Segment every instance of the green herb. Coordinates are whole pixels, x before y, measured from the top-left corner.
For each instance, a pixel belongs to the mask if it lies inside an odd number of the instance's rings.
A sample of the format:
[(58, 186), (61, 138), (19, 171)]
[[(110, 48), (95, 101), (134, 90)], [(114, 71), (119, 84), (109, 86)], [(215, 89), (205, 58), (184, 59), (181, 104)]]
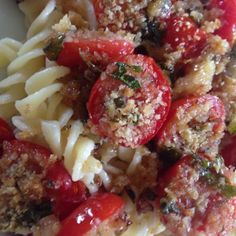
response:
[(232, 58), (236, 58), (236, 46), (234, 46), (231, 51), (230, 56)]
[(22, 221), (24, 224), (31, 226), (38, 222), (40, 219), (51, 214), (52, 212), (51, 203), (49, 202), (45, 202), (38, 204), (34, 203), (30, 203), (28, 207), (28, 210), (23, 213), (19, 218), (18, 220), (21, 225)]
[(43, 49), (48, 59), (53, 61), (57, 60), (58, 57), (63, 47), (63, 41), (65, 37), (65, 35), (63, 34), (61, 34), (56, 37), (51, 39), (51, 40), (47, 46)]
[(228, 180), (226, 176), (224, 176), (222, 168), (224, 163), (223, 158), (219, 155), (217, 156), (215, 160), (211, 162), (202, 158), (201, 157), (197, 155), (193, 155), (194, 162), (196, 165), (200, 174), (200, 177), (204, 179), (210, 185), (216, 188), (222, 192), (227, 198), (232, 198), (230, 197), (236, 196), (236, 186), (231, 185), (229, 180)]
[(225, 185), (221, 187), (221, 189), (225, 196), (229, 198), (236, 196), (236, 187), (228, 184), (225, 184)]
[(180, 211), (178, 207), (177, 206), (176, 202), (174, 200), (170, 200), (165, 198), (162, 198), (160, 201), (160, 207), (163, 214), (169, 214), (171, 213), (180, 214)]
[(236, 132), (236, 115), (233, 115), (233, 116), (227, 128), (230, 134), (235, 134)]
[(139, 121), (140, 117), (140, 115), (138, 114), (134, 114), (133, 120), (132, 124), (133, 122), (133, 125), (137, 125)]
[(135, 77), (128, 74), (127, 73), (127, 69), (129, 68), (135, 72), (139, 73), (139, 72), (143, 71), (142, 70), (140, 66), (130, 65), (120, 62), (116, 62), (115, 65), (117, 66), (117, 70), (114, 71), (111, 75), (112, 77), (121, 81), (127, 85), (129, 87), (133, 89), (137, 89), (141, 88), (141, 86), (138, 80), (135, 79)]

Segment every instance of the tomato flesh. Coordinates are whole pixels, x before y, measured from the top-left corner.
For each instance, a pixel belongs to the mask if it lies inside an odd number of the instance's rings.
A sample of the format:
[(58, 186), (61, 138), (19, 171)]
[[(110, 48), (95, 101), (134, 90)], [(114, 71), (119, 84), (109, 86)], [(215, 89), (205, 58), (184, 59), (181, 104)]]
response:
[(118, 37), (113, 36), (113, 39), (105, 36), (93, 35), (85, 37), (84, 38), (82, 34), (78, 34), (71, 37), (71, 39), (64, 42), (63, 44), (63, 48), (58, 57), (57, 62), (60, 65), (71, 67), (75, 67), (79, 66), (81, 69), (86, 68), (86, 63), (92, 63), (102, 68), (106, 68), (106, 65), (119, 59), (125, 56), (133, 53), (134, 49), (134, 44), (129, 41), (122, 39), (115, 39)]
[(211, 2), (210, 0), (209, 8), (212, 9), (214, 8), (219, 9), (223, 11), (221, 16), (219, 17), (221, 21), (221, 27), (214, 32), (222, 38), (225, 39), (230, 43), (233, 44), (235, 39), (236, 21), (236, 14), (235, 16), (236, 8), (236, 1), (234, 0), (212, 0)]
[[(204, 235), (222, 235), (219, 233), (224, 232), (226, 236), (232, 230), (235, 217), (236, 217), (236, 197), (229, 199), (220, 191), (212, 185), (208, 183), (206, 179), (201, 179), (201, 171), (194, 166), (193, 157), (189, 156), (185, 156), (176, 163), (175, 165), (168, 169), (164, 175), (160, 177), (158, 187), (158, 204), (161, 208), (161, 219), (168, 229), (177, 236), (188, 235), (200, 235), (201, 233)], [(168, 202), (172, 202), (172, 208), (162, 204), (164, 199)], [(172, 193), (169, 196), (168, 193)]]
[(82, 202), (87, 199), (86, 193), (87, 193), (85, 185), (81, 181), (73, 182), (69, 174), (61, 162), (58, 161), (48, 168), (44, 183), (45, 188), (48, 196), (52, 201), (53, 209), (54, 214), (60, 218), (58, 219), (63, 219), (67, 216)]
[[(166, 121), (162, 128), (158, 133), (156, 137), (157, 141), (157, 148), (173, 148), (187, 153), (191, 152), (198, 153), (204, 153), (212, 157), (214, 157), (218, 152), (218, 146), (221, 138), (223, 137), (225, 125), (225, 114), (224, 105), (218, 97), (210, 95), (205, 95), (197, 97), (192, 97), (180, 99), (171, 104), (172, 105)], [(206, 122), (208, 122), (209, 126), (205, 126)]]
[(129, 55), (120, 62), (130, 66), (137, 66), (142, 69), (142, 72), (133, 72), (131, 68), (128, 72), (139, 82), (141, 87), (137, 89), (130, 88), (118, 79), (114, 79), (111, 75), (118, 68), (114, 63), (109, 65), (106, 71), (102, 74), (93, 87), (90, 96), (87, 106), (91, 120), (97, 131), (102, 137), (107, 137), (114, 143), (126, 146), (135, 147), (139, 145), (147, 143), (156, 133), (162, 125), (167, 115), (171, 100), (169, 83), (162, 73), (161, 69), (157, 66), (153, 59), (142, 55)]
[(173, 15), (167, 21), (167, 27), (163, 42), (170, 45), (172, 51), (181, 50), (183, 59), (187, 59), (195, 57), (199, 55), (204, 47), (206, 42), (206, 36), (205, 32), (200, 29), (191, 18), (183, 16), (182, 17)]
[(117, 214), (118, 215), (122, 210), (124, 206), (123, 200), (118, 196), (111, 193), (106, 193), (102, 194), (99, 194), (90, 198), (83, 203), (69, 216), (62, 222), (61, 228), (57, 236), (65, 236), (69, 235), (78, 236), (82, 236), (89, 232), (90, 230), (95, 228), (103, 221)]
[(14, 135), (11, 128), (10, 127), (4, 120), (0, 118), (0, 143), (1, 145), (3, 141), (6, 140), (10, 140), (14, 139)]
[(231, 166), (236, 167), (236, 136), (229, 136), (227, 135), (224, 141), (226, 142), (223, 145), (221, 152), (221, 154), (225, 162), (226, 166)]

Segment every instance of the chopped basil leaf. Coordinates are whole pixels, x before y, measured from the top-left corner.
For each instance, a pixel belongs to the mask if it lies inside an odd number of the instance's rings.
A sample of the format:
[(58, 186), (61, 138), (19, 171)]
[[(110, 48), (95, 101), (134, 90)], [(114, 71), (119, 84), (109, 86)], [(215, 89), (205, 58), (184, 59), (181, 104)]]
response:
[(137, 89), (141, 88), (141, 86), (138, 80), (135, 79), (135, 77), (125, 73), (127, 73), (127, 68), (129, 68), (133, 70), (135, 72), (141, 72), (142, 70), (140, 66), (131, 65), (131, 66), (121, 62), (116, 62), (117, 70), (114, 71), (111, 75), (112, 77), (121, 81), (127, 85), (129, 87), (133, 89)]
[(133, 65), (131, 66), (130, 66), (133, 70), (134, 71), (138, 73), (141, 73), (142, 72), (142, 68), (139, 66)]
[(222, 186), (221, 189), (224, 195), (229, 198), (236, 196), (236, 186), (231, 185), (227, 184), (226, 184)]
[(26, 211), (20, 215), (18, 220), (21, 225), (23, 223), (29, 226), (31, 226), (38, 222), (40, 219), (51, 214), (52, 213), (52, 209), (51, 204), (50, 202), (44, 202), (39, 204), (35, 203), (30, 203), (28, 207), (27, 211)]
[(227, 128), (230, 134), (235, 134), (236, 132), (236, 115), (233, 115), (233, 117), (230, 122)]
[(236, 46), (234, 46), (231, 51), (230, 56), (232, 58), (236, 58)]
[(226, 197), (230, 198), (236, 196), (236, 186), (231, 185), (229, 181), (226, 176), (223, 175), (223, 172), (222, 167), (224, 163), (224, 162), (223, 158), (219, 155), (217, 156), (215, 160), (211, 162), (202, 158), (201, 157), (197, 155), (193, 155), (194, 163), (196, 164), (196, 168), (198, 168), (199, 173), (202, 178), (210, 185), (216, 188), (222, 192)]
[(133, 123), (132, 121), (133, 125), (137, 125), (139, 121), (140, 117), (140, 115), (138, 114), (134, 114)]
[(52, 39), (51, 40), (47, 46), (43, 49), (48, 59), (53, 61), (57, 60), (58, 57), (63, 47), (63, 41), (65, 37), (65, 35), (63, 34), (61, 34), (56, 37)]

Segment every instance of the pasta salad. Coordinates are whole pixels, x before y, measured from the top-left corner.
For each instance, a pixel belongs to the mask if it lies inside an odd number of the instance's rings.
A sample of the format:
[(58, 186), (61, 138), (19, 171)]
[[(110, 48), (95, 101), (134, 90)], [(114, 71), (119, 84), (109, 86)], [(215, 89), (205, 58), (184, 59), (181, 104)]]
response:
[(0, 39), (0, 67), (6, 71), (6, 77), (0, 79), (0, 232), (38, 236), (90, 236), (94, 235), (111, 236), (212, 236), (236, 235), (236, 229), (236, 60), (236, 0), (113, 0), (21, 0), (15, 2), (24, 14), (28, 29), (24, 43), (10, 38)]

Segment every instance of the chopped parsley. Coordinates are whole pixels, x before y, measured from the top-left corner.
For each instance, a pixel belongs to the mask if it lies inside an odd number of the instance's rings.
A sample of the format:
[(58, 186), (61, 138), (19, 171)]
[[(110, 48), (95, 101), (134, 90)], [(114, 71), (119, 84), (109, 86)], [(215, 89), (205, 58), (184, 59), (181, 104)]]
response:
[(115, 65), (117, 66), (117, 70), (114, 71), (111, 75), (112, 77), (121, 81), (126, 84), (129, 88), (136, 89), (142, 88), (138, 80), (135, 79), (135, 77), (128, 74), (127, 73), (127, 69), (129, 68), (135, 72), (138, 73), (142, 72), (142, 68), (139, 66), (134, 65), (130, 65), (120, 62), (116, 62)]
[(63, 47), (63, 41), (65, 37), (65, 35), (64, 34), (60, 34), (56, 37), (51, 39), (48, 45), (43, 49), (46, 55), (49, 60), (53, 61), (57, 60), (58, 57)]

